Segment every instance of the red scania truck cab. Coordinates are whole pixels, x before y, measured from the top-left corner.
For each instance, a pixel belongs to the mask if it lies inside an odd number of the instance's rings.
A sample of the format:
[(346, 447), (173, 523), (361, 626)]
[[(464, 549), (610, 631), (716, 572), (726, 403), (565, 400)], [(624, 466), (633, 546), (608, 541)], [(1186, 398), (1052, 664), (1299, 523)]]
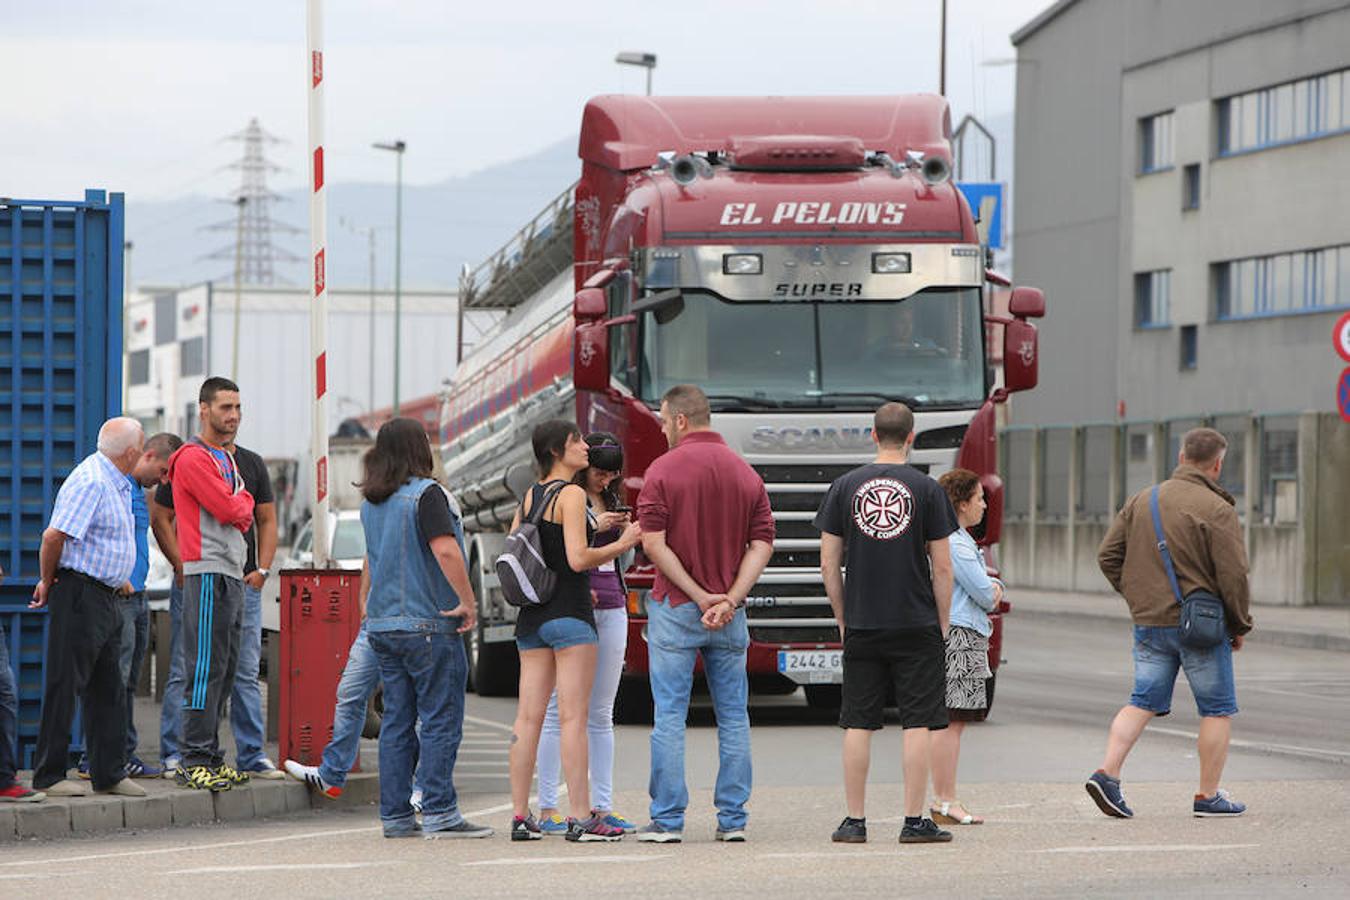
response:
[[(884, 401), (902, 400), (916, 412), (916, 436), (910, 463), (934, 477), (958, 464), (981, 475), (990, 506), (977, 535), (993, 564), (1002, 510), (1002, 486), (997, 476), (995, 405), (1036, 384), (1037, 330), (1027, 320), (1044, 314), (1044, 298), (1035, 288), (1012, 289), (1007, 317), (989, 315), (988, 285), (1008, 283), (986, 271), (987, 250), (970, 206), (950, 178), (950, 118), (946, 101), (934, 95), (852, 98), (706, 98), (598, 97), (587, 104), (581, 125), (581, 181), (491, 260), (466, 274), (460, 289), (463, 314), (495, 314), (497, 322), (462, 361), (445, 395), (442, 423), (447, 468), (463, 508), (482, 615), (472, 642), (472, 679), (483, 694), (514, 691), (513, 611), (501, 600), (491, 569), (520, 495), (531, 479), (529, 431), (546, 417), (572, 417), (584, 431), (613, 431), (625, 446), (627, 496), (635, 504), (648, 464), (667, 449), (657, 412), (662, 394), (677, 383), (698, 384), (711, 398), (714, 428), (765, 479), (777, 529), (773, 557), (746, 604), (751, 643), (746, 660), (753, 690), (782, 693), (803, 684), (810, 704), (836, 705), (842, 675), (839, 636), (822, 584), (814, 514), (832, 479), (873, 457), (871, 415)], [(639, 553), (628, 569), (630, 632), (618, 713), (632, 719), (648, 711), (645, 611), (654, 572)], [(1003, 367), (987, 358), (988, 328), (1002, 325)], [(999, 663), (1002, 624), (996, 616), (989, 664)]]

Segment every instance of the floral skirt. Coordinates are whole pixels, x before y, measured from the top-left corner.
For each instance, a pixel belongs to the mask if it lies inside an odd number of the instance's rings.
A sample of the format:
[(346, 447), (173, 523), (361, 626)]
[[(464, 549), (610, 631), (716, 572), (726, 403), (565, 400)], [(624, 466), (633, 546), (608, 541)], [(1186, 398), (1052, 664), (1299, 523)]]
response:
[(974, 630), (960, 626), (951, 626), (946, 644), (946, 702), (950, 718), (968, 721), (982, 721), (987, 714), (986, 680), (992, 675), (988, 665), (989, 639)]

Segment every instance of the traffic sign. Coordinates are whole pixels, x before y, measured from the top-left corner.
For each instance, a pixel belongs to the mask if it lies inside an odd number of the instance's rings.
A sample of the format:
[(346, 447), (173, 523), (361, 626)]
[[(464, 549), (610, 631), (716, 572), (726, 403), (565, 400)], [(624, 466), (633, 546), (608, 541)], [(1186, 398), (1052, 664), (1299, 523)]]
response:
[[(1002, 249), (1004, 245), (1004, 229), (1003, 220), (1004, 216), (1005, 184), (990, 182), (961, 182), (956, 185), (965, 196), (975, 216), (980, 219), (982, 210), (987, 212), (989, 221), (988, 236), (988, 245), (994, 249)], [(987, 208), (985, 200), (992, 204), (992, 209)]]
[(1337, 391), (1337, 402), (1339, 413), (1344, 421), (1350, 422), (1350, 368), (1346, 368), (1341, 374), (1338, 384)]
[(1338, 320), (1333, 330), (1333, 339), (1336, 351), (1346, 362), (1350, 362), (1350, 312), (1345, 312)]

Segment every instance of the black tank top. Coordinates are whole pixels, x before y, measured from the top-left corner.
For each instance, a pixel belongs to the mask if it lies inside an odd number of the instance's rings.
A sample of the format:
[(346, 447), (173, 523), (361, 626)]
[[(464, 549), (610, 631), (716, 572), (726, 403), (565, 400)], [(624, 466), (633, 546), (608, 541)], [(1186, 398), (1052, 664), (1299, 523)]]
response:
[[(516, 625), (516, 635), (532, 635), (546, 622), (567, 617), (581, 619), (594, 627), (595, 623), (588, 572), (575, 572), (567, 561), (563, 526), (546, 518), (557, 504), (556, 496), (538, 523), (546, 565), (559, 576), (553, 598), (546, 604), (521, 608)], [(561, 482), (556, 481), (545, 484), (534, 484), (531, 489), (529, 510), (534, 510), (541, 501), (547, 488)], [(587, 524), (587, 542), (588, 546), (595, 530), (588, 519)]]

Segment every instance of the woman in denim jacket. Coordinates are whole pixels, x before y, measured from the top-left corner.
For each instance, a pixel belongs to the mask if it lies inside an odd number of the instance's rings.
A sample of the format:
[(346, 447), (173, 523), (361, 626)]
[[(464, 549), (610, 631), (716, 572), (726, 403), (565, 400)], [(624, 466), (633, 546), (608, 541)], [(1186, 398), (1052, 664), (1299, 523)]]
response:
[[(460, 522), (452, 513), (445, 493), (431, 477), (433, 469), (430, 447), (423, 426), (411, 418), (396, 418), (383, 425), (364, 459), (361, 515), (367, 550), (360, 583), (368, 638), (378, 660), (384, 691), (384, 713), (379, 742), (380, 812), (385, 837), (488, 837), (493, 829), (467, 822), (459, 812), (452, 776), (462, 733), (467, 667), (462, 634), (476, 625), (476, 602), (465, 566)], [(423, 797), (420, 828), (409, 800), (414, 769), (420, 759)], [(420, 742), (414, 725), (421, 718)]]
[(1003, 585), (988, 575), (982, 555), (967, 529), (981, 522), (986, 508), (983, 489), (976, 474), (964, 469), (953, 469), (939, 478), (955, 510), (960, 528), (949, 537), (954, 578), (949, 633), (946, 645), (948, 728), (933, 733), (931, 744), (931, 769), (936, 805), (930, 810), (935, 823), (966, 825), (983, 824), (983, 818), (972, 815), (956, 797), (956, 776), (961, 738), (967, 721), (983, 721), (987, 715), (986, 679), (992, 676), (988, 666), (989, 637), (993, 630), (989, 617), (1003, 598)]

